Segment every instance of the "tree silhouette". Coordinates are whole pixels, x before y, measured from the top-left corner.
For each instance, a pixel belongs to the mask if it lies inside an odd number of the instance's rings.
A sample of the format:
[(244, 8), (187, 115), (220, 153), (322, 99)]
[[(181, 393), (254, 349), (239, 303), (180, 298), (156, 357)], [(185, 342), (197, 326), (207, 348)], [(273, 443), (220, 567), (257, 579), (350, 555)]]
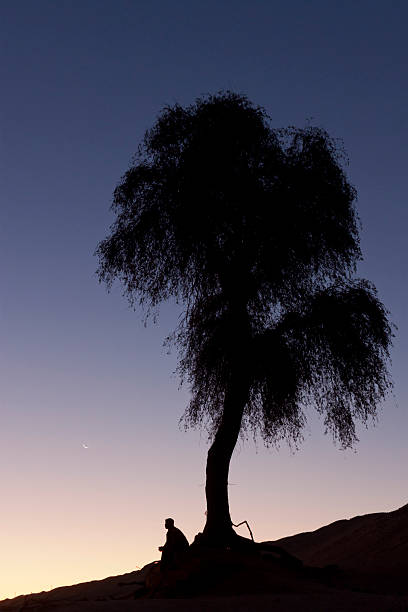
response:
[(356, 194), (342, 169), (346, 160), (341, 147), (323, 130), (316, 127), (273, 129), (266, 112), (243, 96), (228, 91), (200, 98), (191, 105), (166, 107), (146, 135), (131, 165), (114, 192), (113, 207), (116, 217), (108, 237), (98, 244), (99, 279), (109, 286), (119, 278), (131, 303), (137, 298), (145, 307), (155, 309), (159, 303), (175, 296), (184, 306), (182, 322), (171, 336), (179, 348), (179, 373), (191, 386), (191, 401), (184, 414), (188, 425), (210, 424), (213, 441), (208, 453), (206, 473), (207, 519), (203, 534), (207, 541), (224, 544), (236, 537), (230, 517), (227, 485), (230, 460), (240, 432), (253, 428), (270, 445), (285, 439), (297, 443), (306, 420), (304, 409), (313, 405), (324, 417), (325, 426), (345, 448), (356, 441), (355, 421), (375, 417), (376, 408), (391, 386), (387, 368), (392, 331), (387, 314), (370, 282), (353, 278), (357, 261), (361, 258), (357, 217), (354, 205)]

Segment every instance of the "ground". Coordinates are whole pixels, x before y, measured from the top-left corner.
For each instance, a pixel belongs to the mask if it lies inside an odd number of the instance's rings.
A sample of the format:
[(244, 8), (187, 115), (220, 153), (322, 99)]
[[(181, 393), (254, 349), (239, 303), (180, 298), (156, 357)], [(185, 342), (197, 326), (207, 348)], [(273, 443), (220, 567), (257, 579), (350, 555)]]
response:
[(372, 514), (337, 522), (310, 533), (300, 534), (274, 542), (260, 544), (241, 550), (191, 547), (176, 569), (161, 574), (158, 562), (150, 563), (141, 570), (103, 580), (54, 589), (48, 592), (26, 595), (0, 602), (0, 612), (40, 611), (55, 610), (62, 612), (107, 612), (194, 611), (235, 612), (272, 610), (278, 612), (407, 612), (408, 608), (408, 505), (393, 512)]

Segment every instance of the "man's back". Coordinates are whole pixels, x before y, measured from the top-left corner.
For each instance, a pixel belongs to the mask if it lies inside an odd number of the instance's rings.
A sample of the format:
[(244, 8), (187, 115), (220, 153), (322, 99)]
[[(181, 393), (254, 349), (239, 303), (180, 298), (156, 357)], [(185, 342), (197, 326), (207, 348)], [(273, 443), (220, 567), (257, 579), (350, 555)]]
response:
[(174, 526), (171, 526), (168, 530), (166, 538), (166, 548), (172, 551), (176, 552), (180, 552), (187, 549), (190, 546), (187, 539), (181, 530)]

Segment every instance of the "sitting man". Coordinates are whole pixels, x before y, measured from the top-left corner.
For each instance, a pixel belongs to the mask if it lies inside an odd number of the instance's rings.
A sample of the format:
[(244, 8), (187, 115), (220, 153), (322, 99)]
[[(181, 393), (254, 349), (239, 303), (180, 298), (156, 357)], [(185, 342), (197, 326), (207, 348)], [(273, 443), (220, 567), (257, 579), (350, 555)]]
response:
[(160, 567), (161, 572), (175, 566), (181, 553), (187, 550), (189, 546), (189, 544), (185, 536), (180, 529), (176, 528), (174, 524), (174, 520), (168, 517), (165, 521), (165, 528), (167, 529), (166, 542), (164, 546), (160, 546), (158, 550), (162, 552)]

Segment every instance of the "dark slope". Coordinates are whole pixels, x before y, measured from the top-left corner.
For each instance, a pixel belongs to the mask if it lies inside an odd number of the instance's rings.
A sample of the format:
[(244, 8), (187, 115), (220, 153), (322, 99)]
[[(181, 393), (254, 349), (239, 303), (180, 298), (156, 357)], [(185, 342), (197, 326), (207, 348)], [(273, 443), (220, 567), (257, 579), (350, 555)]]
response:
[(340, 520), (312, 532), (303, 533), (281, 539), (273, 543), (280, 546), (292, 554), (298, 557), (307, 565), (320, 566), (335, 564), (343, 568), (375, 573), (384, 572), (408, 576), (408, 504), (395, 511), (358, 516), (348, 520)]

